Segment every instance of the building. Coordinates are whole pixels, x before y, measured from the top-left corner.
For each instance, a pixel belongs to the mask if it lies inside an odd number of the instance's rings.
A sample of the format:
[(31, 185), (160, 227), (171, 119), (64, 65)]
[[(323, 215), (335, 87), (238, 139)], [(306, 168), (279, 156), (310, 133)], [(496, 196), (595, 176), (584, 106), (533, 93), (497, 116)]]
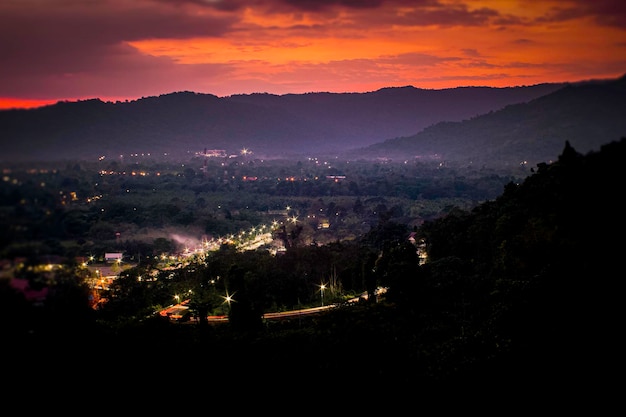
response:
[(116, 252), (114, 253), (105, 253), (105, 262), (108, 263), (121, 262), (123, 257), (123, 253)]

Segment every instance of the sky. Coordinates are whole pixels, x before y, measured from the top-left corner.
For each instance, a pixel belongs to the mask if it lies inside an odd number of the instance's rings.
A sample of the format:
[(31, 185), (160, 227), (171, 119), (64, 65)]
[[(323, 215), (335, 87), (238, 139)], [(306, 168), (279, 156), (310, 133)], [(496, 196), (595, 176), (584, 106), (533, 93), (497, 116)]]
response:
[(626, 1), (620, 0), (0, 0), (0, 109), (31, 108), (63, 101), (98, 99), (111, 102), (131, 100), (184, 91), (225, 96), (256, 93), (299, 94), (314, 92), (368, 92), (387, 87), (412, 86), (431, 90), (468, 86), (504, 87), (613, 78), (626, 74)]

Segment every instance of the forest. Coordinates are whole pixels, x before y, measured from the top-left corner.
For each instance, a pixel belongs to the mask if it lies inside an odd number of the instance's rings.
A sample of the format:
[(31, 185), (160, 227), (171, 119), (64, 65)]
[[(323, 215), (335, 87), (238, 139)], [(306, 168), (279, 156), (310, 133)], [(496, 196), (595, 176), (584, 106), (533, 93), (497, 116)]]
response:
[[(193, 159), (177, 166), (161, 161), (140, 162), (70, 163), (63, 167), (6, 170), (2, 187), (2, 259), (23, 258), (10, 272), (35, 287), (52, 289), (43, 304), (32, 305), (4, 279), (0, 280), (2, 328), (13, 354), (31, 374), (46, 357), (45, 382), (62, 372), (83, 379), (86, 365), (96, 353), (107, 359), (99, 372), (131, 376), (136, 384), (173, 375), (172, 369), (201, 376), (209, 387), (277, 385), (298, 381), (303, 389), (316, 387), (322, 377), (335, 390), (419, 389), (455, 388), (516, 391), (524, 387), (598, 389), (618, 364), (621, 303), (617, 298), (624, 226), (621, 191), (623, 187), (626, 138), (583, 155), (566, 143), (557, 161), (506, 173), (433, 164), (343, 163), (238, 160), (228, 163)], [(231, 240), (173, 269), (163, 267), (159, 256), (183, 252), (185, 243), (171, 238), (164, 231), (184, 232), (200, 240), (220, 238), (271, 223), (277, 217), (285, 222), (271, 230), (272, 242), (284, 250), (274, 255), (268, 245), (245, 251)], [(88, 275), (74, 259), (111, 251), (123, 251), (127, 265), (112, 285), (108, 301), (95, 310), (89, 300)], [(230, 304), (228, 323), (175, 323), (154, 313), (187, 290), (191, 307), (198, 317), (224, 310), (223, 295), (228, 292), (238, 301)], [(317, 315), (275, 321), (263, 320), (263, 313), (319, 304), (319, 284), (329, 284), (325, 300), (338, 306)], [(38, 272), (42, 256), (56, 257), (67, 266), (52, 273)], [(370, 294), (378, 287), (388, 288), (383, 298), (371, 297), (349, 305), (343, 301), (364, 291)]]

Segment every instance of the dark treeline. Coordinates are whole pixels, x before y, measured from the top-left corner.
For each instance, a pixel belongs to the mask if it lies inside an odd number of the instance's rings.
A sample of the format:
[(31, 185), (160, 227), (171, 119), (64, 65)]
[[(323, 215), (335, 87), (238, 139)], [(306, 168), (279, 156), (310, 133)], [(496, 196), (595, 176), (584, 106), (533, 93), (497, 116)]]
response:
[[(226, 247), (169, 278), (157, 279), (152, 286), (140, 285), (136, 278), (144, 264), (128, 270), (115, 283), (116, 298), (99, 312), (88, 309), (84, 288), (58, 276), (57, 298), (35, 311), (3, 284), (3, 328), (24, 363), (47, 358), (49, 375), (70, 370), (76, 378), (86, 377), (74, 365), (90, 359), (96, 350), (106, 352), (107, 364), (102, 371), (118, 375), (134, 375), (141, 383), (180, 372), (201, 378), (206, 387), (260, 387), (265, 385), (310, 388), (321, 386), (338, 393), (408, 387), (417, 394), (431, 388), (461, 389), (513, 395), (528, 390), (562, 389), (590, 394), (611, 384), (611, 372), (619, 366), (622, 304), (618, 298), (624, 227), (621, 191), (625, 180), (626, 138), (583, 156), (567, 144), (556, 162), (542, 165), (521, 182), (510, 181), (501, 194), (466, 210), (456, 207), (415, 227), (384, 217), (358, 238), (322, 246), (298, 245), (277, 258), (260, 251), (239, 253)], [(239, 300), (231, 306), (230, 322), (218, 325), (173, 323), (160, 317), (145, 318), (152, 305), (165, 302), (174, 284), (194, 285), (194, 309), (200, 313), (223, 305), (210, 285), (215, 279)], [(388, 292), (376, 302), (374, 297), (315, 316), (273, 322), (262, 320), (263, 312), (316, 302), (315, 284), (332, 277), (345, 294), (387, 286)], [(421, 264), (415, 244), (406, 238), (412, 230), (418, 242), (424, 242), (429, 260)]]

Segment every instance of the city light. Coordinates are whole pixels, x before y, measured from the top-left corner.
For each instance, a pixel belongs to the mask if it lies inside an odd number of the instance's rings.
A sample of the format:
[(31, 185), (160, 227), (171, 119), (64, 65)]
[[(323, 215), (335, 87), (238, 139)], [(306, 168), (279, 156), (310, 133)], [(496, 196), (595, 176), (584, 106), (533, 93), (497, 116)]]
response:
[(226, 296), (222, 296), (224, 299), (223, 305), (225, 303), (228, 303), (230, 309), (231, 303), (231, 302), (235, 302), (237, 301), (233, 299), (234, 293), (231, 295), (227, 294), (229, 293), (227, 291)]

